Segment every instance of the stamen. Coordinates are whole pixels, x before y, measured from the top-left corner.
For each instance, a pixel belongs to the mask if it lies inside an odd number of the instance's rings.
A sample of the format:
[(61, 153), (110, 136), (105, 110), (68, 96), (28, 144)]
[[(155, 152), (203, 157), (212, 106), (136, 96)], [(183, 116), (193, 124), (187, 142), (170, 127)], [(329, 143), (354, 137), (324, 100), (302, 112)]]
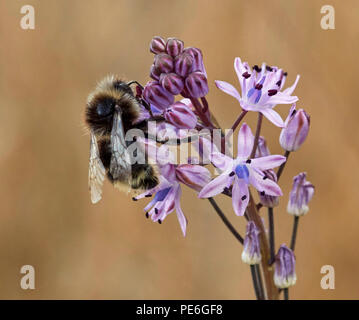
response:
[(265, 195), (265, 191), (263, 191), (259, 193), (263, 196)]
[(260, 90), (262, 89), (263, 85), (259, 83), (255, 85), (255, 89)]
[(250, 164), (251, 163), (251, 159), (249, 159), (245, 161), (247, 162), (245, 163)]
[(137, 201), (138, 199), (134, 197), (132, 197), (133, 202), (134, 201)]
[(154, 209), (156, 215), (159, 213), (157, 208)]
[(231, 177), (236, 173), (233, 171), (228, 175)]
[(276, 84), (279, 88), (280, 86), (282, 81), (280, 80), (278, 80)]
[(245, 72), (241, 75), (246, 79), (248, 79), (251, 75), (247, 72)]
[(260, 73), (262, 69), (257, 66), (259, 65), (255, 65), (254, 64), (253, 69), (259, 73), (259, 71)]
[(162, 222), (159, 218), (158, 223), (161, 224), (162, 224)]
[(266, 70), (270, 72), (274, 71), (273, 70), (273, 68), (269, 66), (266, 66)]
[(248, 197), (245, 195), (243, 196), (242, 196), (241, 200), (243, 201)]
[(272, 96), (276, 95), (278, 91), (275, 89), (271, 89), (269, 90), (268, 91), (268, 96)]
[(149, 213), (147, 211), (145, 215), (147, 219), (148, 217), (149, 219)]
[(287, 76), (288, 74), (289, 73), (285, 72), (284, 71), (283, 76)]
[(151, 197), (153, 195), (151, 194), (146, 194), (145, 197)]
[(263, 178), (263, 180), (265, 180), (269, 177), (265, 175)]
[(294, 109), (291, 114), (291, 117), (295, 115), (296, 111), (295, 109)]

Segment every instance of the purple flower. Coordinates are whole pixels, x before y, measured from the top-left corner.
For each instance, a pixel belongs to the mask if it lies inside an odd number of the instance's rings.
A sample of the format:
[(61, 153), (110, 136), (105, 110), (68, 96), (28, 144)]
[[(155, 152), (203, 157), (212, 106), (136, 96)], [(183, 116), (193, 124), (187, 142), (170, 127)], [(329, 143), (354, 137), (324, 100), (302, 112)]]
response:
[(252, 265), (260, 263), (261, 259), (260, 245), (259, 238), (258, 236), (260, 232), (253, 221), (249, 221), (246, 228), (246, 235), (244, 239), (244, 245), (242, 253), (242, 261), (245, 263)]
[(210, 172), (202, 166), (186, 164), (182, 165), (175, 165), (168, 162), (173, 156), (165, 145), (157, 148), (153, 142), (148, 140), (139, 139), (139, 141), (143, 141), (147, 147), (149, 157), (156, 160), (160, 173), (160, 183), (155, 188), (148, 190), (134, 198), (136, 200), (154, 195), (154, 197), (143, 210), (146, 212), (146, 217), (150, 217), (152, 221), (160, 223), (171, 213), (175, 210), (183, 235), (186, 235), (187, 220), (181, 208), (180, 203), (181, 194), (182, 192), (180, 182), (181, 182), (194, 189), (197, 190), (201, 189), (210, 179)]
[(309, 131), (310, 122), (310, 118), (308, 114), (302, 109), (296, 110), (296, 106), (294, 103), (289, 112), (289, 114), (285, 122), (285, 126), (282, 130), (280, 136), (280, 144), (282, 148), (288, 151), (294, 151), (298, 150), (300, 146), (304, 143)]
[(287, 212), (298, 217), (307, 213), (309, 209), (308, 204), (312, 198), (314, 193), (314, 186), (308, 181), (306, 181), (306, 173), (303, 172), (294, 177), (292, 189), (290, 193), (289, 200), (287, 207)]
[(290, 104), (295, 102), (299, 99), (295, 96), (291, 96), (299, 80), (299, 74), (296, 79), (296, 80), (292, 86), (282, 91), (287, 74), (283, 70), (273, 66), (274, 67), (267, 66), (263, 63), (261, 69), (257, 66), (250, 68), (247, 62), (242, 63), (241, 59), (237, 57), (234, 62), (234, 67), (240, 83), (242, 95), (229, 83), (222, 81), (214, 81), (219, 89), (232, 96), (238, 100), (242, 108), (247, 111), (253, 111), (262, 113), (266, 118), (278, 127), (284, 127), (284, 123), (279, 114), (272, 109), (278, 104)]
[(249, 201), (249, 192), (248, 188), (250, 184), (263, 195), (281, 196), (282, 192), (279, 186), (262, 172), (279, 166), (287, 159), (280, 155), (272, 155), (253, 159), (249, 159), (254, 142), (254, 137), (248, 125), (244, 123), (239, 131), (238, 140), (238, 153), (237, 158), (233, 159), (221, 153), (214, 151), (211, 155), (211, 162), (223, 172), (203, 188), (199, 194), (199, 198), (207, 198), (212, 197), (220, 193), (229, 188), (233, 185), (232, 194), (232, 202), (235, 213), (241, 217), (244, 213)]
[(275, 285), (279, 288), (287, 288), (294, 285), (297, 279), (295, 271), (295, 257), (293, 251), (284, 244), (282, 244), (279, 249), (275, 259), (275, 264), (274, 281)]
[(167, 53), (173, 57), (175, 57), (180, 54), (183, 50), (184, 45), (183, 41), (180, 40), (175, 38), (168, 38), (167, 41), (166, 45), (166, 49)]
[(164, 52), (166, 49), (166, 44), (165, 40), (161, 37), (160, 36), (156, 36), (151, 40), (150, 45), (150, 51), (155, 54), (158, 54)]

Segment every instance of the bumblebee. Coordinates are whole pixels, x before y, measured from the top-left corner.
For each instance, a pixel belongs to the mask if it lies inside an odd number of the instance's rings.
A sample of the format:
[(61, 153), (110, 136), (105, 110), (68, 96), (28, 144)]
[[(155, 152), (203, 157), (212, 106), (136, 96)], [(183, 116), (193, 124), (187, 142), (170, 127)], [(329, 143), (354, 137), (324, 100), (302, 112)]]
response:
[[(137, 163), (132, 164), (131, 158), (133, 155), (128, 152), (128, 147), (133, 141), (125, 141), (126, 132), (131, 129), (136, 128), (146, 132), (148, 120), (140, 120), (141, 111), (144, 107), (150, 111), (150, 107), (139, 97), (135, 96), (131, 88), (132, 83), (140, 86), (136, 81), (126, 82), (115, 76), (108, 76), (100, 82), (94, 91), (88, 97), (85, 114), (85, 120), (91, 134), (90, 143), (89, 176), (88, 180), (92, 203), (96, 203), (102, 198), (102, 187), (106, 175), (111, 182), (118, 188), (122, 190), (147, 190), (156, 186), (159, 182), (157, 171), (154, 165), (147, 162), (143, 164)], [(141, 152), (138, 148), (135, 152)], [(152, 117), (151, 120), (157, 120)]]

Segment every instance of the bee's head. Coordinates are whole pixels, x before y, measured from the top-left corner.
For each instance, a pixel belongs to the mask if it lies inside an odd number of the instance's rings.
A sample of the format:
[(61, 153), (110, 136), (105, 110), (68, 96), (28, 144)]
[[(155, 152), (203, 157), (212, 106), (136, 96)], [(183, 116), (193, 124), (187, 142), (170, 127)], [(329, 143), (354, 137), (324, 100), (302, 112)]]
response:
[(96, 133), (102, 135), (107, 135), (111, 133), (112, 126), (113, 120), (113, 115), (118, 101), (113, 96), (106, 94), (103, 93), (92, 96), (89, 100), (87, 104), (86, 113), (86, 121), (92, 130)]

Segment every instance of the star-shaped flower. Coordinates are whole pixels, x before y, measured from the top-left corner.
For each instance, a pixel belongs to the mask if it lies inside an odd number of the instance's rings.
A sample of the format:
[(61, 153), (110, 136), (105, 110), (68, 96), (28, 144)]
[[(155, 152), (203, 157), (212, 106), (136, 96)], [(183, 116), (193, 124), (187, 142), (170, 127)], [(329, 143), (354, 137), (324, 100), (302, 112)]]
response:
[(221, 90), (237, 99), (244, 110), (249, 111), (261, 112), (266, 118), (278, 127), (284, 127), (284, 123), (280, 115), (272, 109), (278, 104), (292, 104), (298, 100), (298, 96), (291, 96), (299, 80), (300, 76), (298, 74), (293, 85), (281, 91), (284, 85), (286, 79), (287, 73), (275, 66), (270, 67), (263, 63), (261, 68), (254, 66), (253, 69), (249, 66), (247, 62), (242, 62), (238, 56), (234, 62), (234, 67), (240, 83), (242, 95), (241, 96), (234, 86), (226, 82), (217, 80), (215, 82), (217, 87)]
[(239, 131), (238, 140), (238, 153), (237, 158), (233, 159), (217, 151), (212, 152), (211, 156), (211, 160), (214, 165), (222, 171), (220, 175), (207, 184), (199, 193), (199, 198), (209, 198), (221, 193), (233, 185), (232, 194), (232, 202), (235, 213), (241, 217), (244, 213), (249, 201), (249, 185), (251, 185), (263, 195), (281, 196), (282, 192), (277, 183), (267, 177), (264, 171), (279, 166), (286, 161), (286, 157), (279, 155), (272, 155), (251, 159), (249, 158), (254, 144), (254, 137), (248, 125), (244, 123)]

